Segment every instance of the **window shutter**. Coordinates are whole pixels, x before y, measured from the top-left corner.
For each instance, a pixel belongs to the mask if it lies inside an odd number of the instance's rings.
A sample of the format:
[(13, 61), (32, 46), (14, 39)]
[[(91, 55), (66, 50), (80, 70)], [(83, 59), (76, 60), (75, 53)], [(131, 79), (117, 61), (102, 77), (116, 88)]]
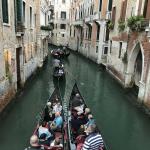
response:
[(8, 0), (2, 0), (2, 9), (3, 17), (3, 21), (4, 23), (8, 23), (9, 22), (8, 11)]
[(16, 1), (17, 13), (17, 22), (22, 22), (22, 2), (23, 4), (22, 0), (18, 0)]
[(116, 7), (113, 7), (112, 12), (112, 23), (115, 24), (116, 12)]
[(150, 0), (148, 0), (147, 10), (146, 14), (146, 18), (149, 19), (150, 19)]
[(101, 13), (102, 7), (102, 0), (100, 0), (99, 3), (99, 10)]
[(123, 0), (121, 6), (120, 20), (123, 21), (125, 21), (126, 12), (127, 4), (127, 0)]
[(112, 0), (109, 0), (108, 10), (111, 11), (112, 9)]
[(142, 0), (139, 0), (138, 13), (136, 14), (141, 15), (141, 10), (142, 4)]

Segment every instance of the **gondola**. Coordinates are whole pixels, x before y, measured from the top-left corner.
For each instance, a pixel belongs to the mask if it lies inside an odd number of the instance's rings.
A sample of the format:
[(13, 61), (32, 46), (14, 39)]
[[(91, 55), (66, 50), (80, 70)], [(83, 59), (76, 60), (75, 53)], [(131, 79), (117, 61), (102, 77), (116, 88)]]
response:
[[(38, 137), (38, 132), (39, 126), (42, 123), (40, 122), (46, 121), (47, 123), (47, 127), (49, 127), (49, 125), (48, 124), (51, 119), (52, 115), (50, 118), (49, 112), (50, 113), (48, 105), (47, 105), (46, 105), (40, 114), (40, 120), (39, 118), (38, 123), (32, 135), (33, 138), (34, 136), (34, 135), (39, 138), (38, 139), (38, 143), (34, 143), (30, 138), (30, 145), (31, 145), (30, 149), (36, 149), (53, 150), (63, 150), (65, 149), (65, 145), (66, 141), (65, 143), (66, 138), (64, 138), (66, 134), (65, 135), (64, 124), (65, 126), (64, 119), (64, 115), (63, 110), (62, 108), (61, 115), (63, 119), (63, 125), (61, 129), (59, 130), (53, 131), (54, 140), (56, 138), (62, 139), (61, 140), (62, 145), (60, 146), (56, 145), (58, 146), (50, 146), (50, 142), (49, 145), (41, 143), (40, 141), (40, 137)], [(48, 100), (47, 103), (48, 104), (49, 101), (52, 105), (55, 103), (60, 103), (62, 107), (62, 103), (60, 93), (58, 88), (55, 88), (54, 92), (52, 94)]]
[(65, 70), (63, 64), (62, 64), (58, 67), (54, 67), (53, 70), (53, 77), (57, 79), (65, 79)]
[[(71, 121), (73, 117), (73, 116), (75, 112), (77, 116), (78, 115), (75, 111), (74, 113), (73, 106), (72, 107), (74, 99), (74, 98), (77, 93), (78, 93), (79, 97), (80, 95), (80, 99), (82, 102), (82, 104), (84, 104), (83, 110), (85, 110), (85, 108), (87, 108), (86, 102), (85, 101), (80, 92), (76, 83), (75, 83), (72, 90), (69, 102), (68, 115), (68, 135), (69, 141), (68, 146), (69, 144), (68, 149), (71, 150), (76, 150), (79, 148), (77, 147), (80, 142), (82, 145), (82, 147), (86, 137), (86, 133), (85, 136), (81, 136), (83, 135), (84, 131), (82, 131), (82, 134), (77, 132), (78, 131), (73, 129)], [(99, 150), (106, 150), (106, 147), (105, 142), (102, 148), (101, 146)], [(100, 131), (101, 130), (97, 129), (98, 133), (100, 133)], [(84, 111), (82, 114), (84, 115)], [(82, 117), (84, 117), (83, 115)], [(90, 113), (91, 115), (91, 112)], [(78, 138), (79, 137), (81, 138)], [(104, 143), (104, 140), (103, 141)]]
[(70, 55), (70, 51), (65, 49), (63, 50), (53, 50), (51, 51), (51, 55), (55, 58), (59, 59), (68, 57)]

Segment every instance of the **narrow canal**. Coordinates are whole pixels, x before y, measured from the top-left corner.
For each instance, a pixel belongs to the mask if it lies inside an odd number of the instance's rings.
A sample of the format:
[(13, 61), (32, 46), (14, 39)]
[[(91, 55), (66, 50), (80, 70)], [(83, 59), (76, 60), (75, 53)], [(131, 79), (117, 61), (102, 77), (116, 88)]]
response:
[[(140, 110), (135, 107), (133, 102), (135, 97), (134, 95), (122, 89), (120, 85), (106, 72), (100, 69), (97, 65), (77, 54), (71, 53), (68, 59), (65, 60), (65, 67), (67, 71), (66, 82), (61, 84), (61, 91), (62, 95), (66, 100), (69, 96), (76, 78), (76, 80), (81, 91), (92, 111), (97, 123), (101, 130), (107, 146), (109, 150), (150, 150), (150, 119)], [(31, 80), (27, 84), (23, 92), (16, 98), (14, 103), (1, 115), (0, 124), (0, 150), (22, 150), (29, 146), (29, 139), (34, 129), (38, 115), (42, 108), (53, 91), (54, 85), (52, 76), (51, 57), (49, 56), (48, 62), (40, 72)]]

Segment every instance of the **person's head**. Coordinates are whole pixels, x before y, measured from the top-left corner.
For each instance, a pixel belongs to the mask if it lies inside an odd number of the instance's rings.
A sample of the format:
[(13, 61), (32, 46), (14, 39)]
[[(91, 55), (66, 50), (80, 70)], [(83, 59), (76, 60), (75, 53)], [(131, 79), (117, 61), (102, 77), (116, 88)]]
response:
[(47, 106), (50, 107), (51, 107), (51, 102), (47, 102)]
[(96, 124), (94, 124), (90, 125), (88, 128), (87, 126), (86, 133), (88, 134), (97, 132), (97, 128)]
[(88, 117), (89, 121), (91, 119), (93, 119), (93, 115), (91, 114), (89, 114)]
[(42, 127), (46, 127), (46, 123), (47, 125), (46, 121), (43, 121), (42, 123)]
[(60, 101), (59, 103), (58, 101), (57, 106), (61, 106)]
[(60, 143), (60, 139), (59, 138), (55, 138), (54, 146), (55, 145), (59, 145)]
[(85, 108), (85, 114), (89, 114), (90, 113), (90, 109), (89, 108)]
[(37, 135), (32, 135), (30, 139), (30, 142), (31, 146), (38, 146), (38, 139)]
[(57, 104), (59, 100), (58, 98), (55, 99), (56, 101)]
[(60, 112), (56, 112), (55, 115), (55, 117), (59, 117), (60, 116)]
[(80, 98), (80, 94), (78, 93), (77, 92), (75, 96), (78, 98)]

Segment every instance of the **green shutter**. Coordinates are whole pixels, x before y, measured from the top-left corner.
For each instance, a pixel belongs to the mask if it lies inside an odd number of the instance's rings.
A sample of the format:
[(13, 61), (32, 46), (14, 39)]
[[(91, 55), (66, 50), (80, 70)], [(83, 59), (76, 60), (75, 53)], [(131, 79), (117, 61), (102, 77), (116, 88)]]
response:
[(112, 9), (112, 0), (109, 0), (109, 4), (108, 9), (110, 12)]
[(2, 0), (2, 9), (3, 17), (3, 21), (4, 23), (8, 23), (9, 22), (8, 11), (8, 0)]
[(22, 2), (23, 4), (22, 0), (16, 0), (17, 14), (17, 22), (22, 22)]

